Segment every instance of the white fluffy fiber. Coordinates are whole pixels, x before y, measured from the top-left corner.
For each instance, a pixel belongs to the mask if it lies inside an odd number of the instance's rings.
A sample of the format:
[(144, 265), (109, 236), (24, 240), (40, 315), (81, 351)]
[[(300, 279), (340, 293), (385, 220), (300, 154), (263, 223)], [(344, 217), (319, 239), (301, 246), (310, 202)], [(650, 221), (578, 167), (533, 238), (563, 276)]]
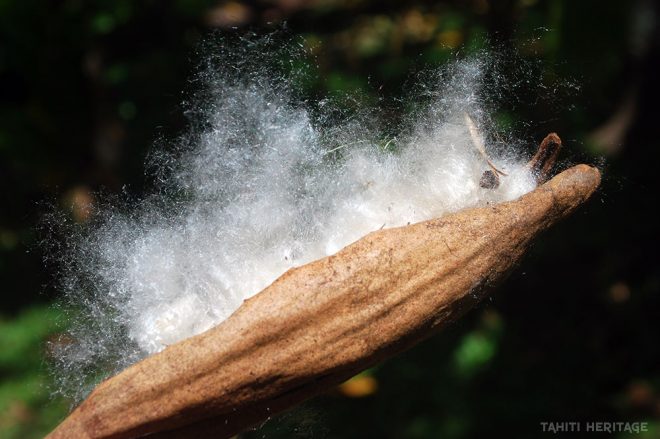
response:
[[(499, 147), (490, 152), (493, 163), (508, 174), (495, 191), (479, 187), (480, 176), (489, 167), (470, 140), (463, 113), (470, 113), (486, 136), (488, 115), (484, 106), (482, 80), (486, 62), (469, 58), (440, 73), (435, 73), (415, 92), (425, 100), (398, 130), (378, 130), (377, 118), (354, 116), (330, 124), (330, 102), (311, 104), (297, 101), (288, 80), (247, 65), (229, 65), (203, 74), (207, 92), (193, 112), (193, 128), (178, 143), (175, 154), (155, 153), (156, 173), (162, 180), (152, 195), (122, 208), (105, 208), (92, 226), (73, 237), (62, 285), (69, 305), (74, 306), (68, 343), (59, 343), (57, 378), (61, 392), (80, 398), (99, 377), (116, 371), (137, 360), (220, 323), (239, 307), (243, 300), (259, 292), (289, 268), (329, 255), (374, 230), (404, 225), (447, 214), (463, 208), (513, 199), (533, 189), (535, 184), (516, 148)], [(240, 64), (231, 56), (227, 63)]]

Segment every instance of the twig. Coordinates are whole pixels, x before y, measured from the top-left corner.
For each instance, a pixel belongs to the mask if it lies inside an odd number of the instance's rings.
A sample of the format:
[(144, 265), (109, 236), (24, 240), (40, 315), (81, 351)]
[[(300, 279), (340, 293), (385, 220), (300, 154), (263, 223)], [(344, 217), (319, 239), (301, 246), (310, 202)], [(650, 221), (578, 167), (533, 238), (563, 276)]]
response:
[(536, 178), (539, 183), (544, 182), (548, 177), (556, 162), (558, 154), (562, 146), (561, 138), (555, 133), (550, 133), (542, 141), (536, 153), (527, 165)]
[(467, 112), (464, 112), (464, 118), (473, 143), (476, 148), (480, 153), (486, 162), (494, 173), (493, 175), (498, 179), (498, 175), (507, 176), (507, 174), (497, 168), (492, 162), (487, 154), (485, 149), (485, 145), (481, 136), (474, 122)]

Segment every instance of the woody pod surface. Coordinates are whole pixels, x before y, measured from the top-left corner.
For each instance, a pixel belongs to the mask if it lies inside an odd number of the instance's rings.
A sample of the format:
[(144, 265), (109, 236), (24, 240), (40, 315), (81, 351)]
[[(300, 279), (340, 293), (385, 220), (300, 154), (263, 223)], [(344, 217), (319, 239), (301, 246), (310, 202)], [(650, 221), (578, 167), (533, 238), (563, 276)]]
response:
[[(519, 199), (486, 207), (474, 208), (407, 226), (373, 232), (331, 256), (289, 270), (262, 291), (246, 301), (228, 319), (208, 331), (175, 344), (102, 382), (47, 438), (227, 438), (336, 385), (368, 367), (409, 348), (461, 316), (516, 264), (533, 239), (540, 233), (575, 210), (591, 196), (601, 182), (598, 169), (579, 164), (563, 172)], [(543, 144), (529, 165), (542, 176), (547, 160), (538, 155), (556, 157), (556, 151), (544, 151)]]

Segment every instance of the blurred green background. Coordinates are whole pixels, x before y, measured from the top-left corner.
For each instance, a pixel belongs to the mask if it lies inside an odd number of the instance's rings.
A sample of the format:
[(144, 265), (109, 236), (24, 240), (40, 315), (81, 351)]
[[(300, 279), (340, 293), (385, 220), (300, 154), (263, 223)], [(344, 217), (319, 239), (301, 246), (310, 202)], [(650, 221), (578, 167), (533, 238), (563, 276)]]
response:
[[(557, 131), (565, 141), (564, 160), (599, 163), (606, 174), (602, 189), (585, 208), (541, 238), (517, 270), (496, 293), (451, 328), (406, 353), (364, 373), (330, 393), (273, 420), (245, 437), (410, 438), (547, 437), (539, 423), (550, 421), (648, 421), (649, 432), (637, 437), (660, 437), (660, 280), (657, 206), (660, 110), (660, 14), (656, 1), (484, 0), (459, 1), (279, 0), (247, 1), (186, 0), (158, 1), (102, 0), (0, 0), (0, 266), (2, 297), (0, 312), (0, 438), (41, 438), (67, 414), (68, 401), (49, 400), (46, 342), (63, 329), (60, 315), (50, 305), (58, 294), (52, 283), (58, 266), (44, 262), (39, 221), (54, 205), (78, 222), (85, 222), (97, 192), (140, 194), (145, 188), (144, 159), (155, 139), (175, 136), (186, 128), (181, 105), (194, 74), (197, 44), (211, 34), (266, 33), (283, 26), (309, 48), (319, 77), (301, 85), (309, 95), (359, 91), (363, 96), (398, 95), (415, 67), (441, 65), (456, 56), (483, 48), (487, 42), (517, 50), (521, 60), (542, 68), (541, 87), (519, 87), (521, 105), (503, 105), (496, 119), (538, 142), (548, 131)], [(578, 86), (561, 91), (553, 86), (565, 79)]]

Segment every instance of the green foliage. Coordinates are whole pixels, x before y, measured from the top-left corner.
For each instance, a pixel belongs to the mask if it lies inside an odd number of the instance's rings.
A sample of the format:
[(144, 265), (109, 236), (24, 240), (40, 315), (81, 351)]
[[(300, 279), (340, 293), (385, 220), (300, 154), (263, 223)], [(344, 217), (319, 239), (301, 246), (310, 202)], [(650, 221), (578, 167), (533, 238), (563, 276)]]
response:
[(61, 316), (53, 307), (40, 306), (27, 309), (13, 319), (0, 318), (0, 375), (2, 379), (0, 386), (0, 432), (2, 437), (8, 439), (22, 439), (41, 438), (51, 430), (67, 413), (68, 407), (63, 401), (50, 399), (49, 382), (45, 366), (45, 353), (46, 341), (60, 329)]
[(475, 374), (478, 370), (486, 365), (495, 356), (497, 349), (496, 340), (481, 332), (476, 332), (465, 335), (454, 356), (454, 361), (457, 373), (462, 376), (470, 376)]

